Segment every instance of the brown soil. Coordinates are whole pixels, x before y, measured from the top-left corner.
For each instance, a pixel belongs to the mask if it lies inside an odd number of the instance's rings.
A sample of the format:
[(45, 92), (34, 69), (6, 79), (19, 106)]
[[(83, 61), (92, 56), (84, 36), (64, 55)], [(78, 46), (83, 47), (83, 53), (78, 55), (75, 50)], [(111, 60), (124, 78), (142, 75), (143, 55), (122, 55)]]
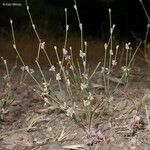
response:
[[(132, 73), (131, 81), (127, 88), (121, 86), (115, 94), (114, 99), (110, 102), (108, 107), (102, 115), (98, 117), (98, 122), (95, 127), (101, 131), (101, 138), (97, 141), (91, 145), (87, 145), (85, 130), (80, 126), (71, 118), (66, 116), (66, 114), (56, 109), (52, 109), (51, 107), (45, 106), (43, 100), (37, 95), (33, 91), (34, 84), (29, 77), (24, 84), (18, 84), (20, 76), (19, 70), (14, 74), (12, 80), (13, 85), (12, 90), (13, 88), (12, 96), (13, 102), (3, 114), (3, 120), (0, 127), (0, 149), (3, 150), (60, 150), (67, 149), (104, 150), (150, 150), (150, 123), (148, 127), (148, 121), (145, 107), (149, 112), (150, 116), (150, 96), (146, 97), (143, 101), (142, 99), (146, 91), (150, 89), (150, 76), (144, 73), (140, 70), (134, 74)], [(2, 94), (4, 86), (3, 88), (4, 81), (0, 77), (1, 89)], [(2, 77), (5, 73), (4, 69), (1, 66), (0, 75)], [(98, 94), (104, 91), (101, 89), (93, 88)], [(40, 75), (36, 72), (37, 78), (40, 78)], [(96, 82), (97, 78), (95, 77), (94, 81)], [(64, 130), (64, 134), (61, 138), (61, 136)], [(48, 74), (46, 70), (44, 74)]]

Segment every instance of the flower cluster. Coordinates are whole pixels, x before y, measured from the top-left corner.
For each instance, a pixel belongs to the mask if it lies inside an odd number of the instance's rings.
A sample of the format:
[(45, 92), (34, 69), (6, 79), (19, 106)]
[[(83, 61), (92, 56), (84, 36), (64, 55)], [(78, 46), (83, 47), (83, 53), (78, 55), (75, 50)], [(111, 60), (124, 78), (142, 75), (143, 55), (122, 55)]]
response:
[(56, 69), (54, 65), (53, 64), (49, 70), (50, 71), (55, 72)]
[(112, 57), (113, 53), (112, 49), (110, 49), (110, 50), (110, 54)]
[(101, 73), (107, 73), (108, 72), (108, 68), (101, 67)]
[(42, 48), (44, 51), (45, 47), (45, 42), (44, 42), (40, 43), (41, 50)]
[(85, 100), (84, 99), (83, 104), (85, 107), (90, 106), (91, 102), (94, 98), (91, 92), (89, 92), (89, 97), (88, 95), (87, 100)]
[(128, 76), (128, 74), (130, 70), (131, 69), (126, 66), (122, 66), (121, 68), (123, 72), (124, 74), (125, 72), (125, 76)]
[(44, 96), (48, 95), (49, 92), (48, 89), (49, 84), (45, 82), (42, 83), (43, 87), (43, 91), (41, 95)]
[(86, 56), (86, 52), (85, 54), (81, 49), (80, 52), (80, 57), (82, 58)]
[(75, 112), (73, 108), (71, 107), (69, 107), (66, 112), (68, 113), (65, 115), (72, 117)]
[(131, 70), (126, 66), (122, 66), (121, 68), (124, 73), (129, 72)]
[(112, 66), (116, 66), (117, 65), (117, 61), (116, 60), (112, 60)]
[(125, 44), (125, 49), (128, 50), (130, 49), (131, 43), (130, 42)]
[(81, 90), (83, 90), (88, 88), (88, 84), (83, 83), (82, 82), (80, 86)]
[(61, 76), (60, 73), (57, 73), (56, 76), (56, 80), (59, 81), (61, 80)]
[(28, 73), (33, 74), (34, 72), (34, 70), (29, 68), (29, 66), (23, 66), (20, 68), (23, 72), (25, 69)]

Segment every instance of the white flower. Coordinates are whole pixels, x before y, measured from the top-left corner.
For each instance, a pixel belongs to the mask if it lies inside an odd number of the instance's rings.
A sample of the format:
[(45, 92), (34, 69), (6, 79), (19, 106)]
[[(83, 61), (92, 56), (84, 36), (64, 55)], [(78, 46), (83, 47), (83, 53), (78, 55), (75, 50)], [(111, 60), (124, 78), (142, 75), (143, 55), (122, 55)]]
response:
[(66, 31), (70, 30), (69, 29), (69, 25), (66, 25)]
[(93, 100), (94, 98), (92, 94), (91, 93), (90, 91), (89, 93), (88, 100)]
[(31, 75), (32, 74), (34, 73), (34, 69), (31, 68), (30, 71)]
[(110, 55), (113, 55), (113, 52), (111, 48), (110, 51)]
[(70, 108), (68, 108), (66, 112), (67, 112), (66, 115), (72, 117), (75, 112), (71, 106)]
[(47, 87), (44, 87), (43, 90), (40, 95), (45, 98), (45, 95), (46, 97), (49, 93)]
[(67, 81), (66, 81), (68, 86), (70, 86), (70, 80), (68, 78)]
[(74, 9), (77, 10), (77, 6), (75, 5), (74, 4)]
[(117, 45), (116, 48), (117, 51), (119, 49), (119, 45)]
[(130, 48), (131, 43), (130, 42), (125, 44), (125, 49), (127, 50), (131, 49)]
[(65, 58), (65, 60), (70, 60), (71, 58), (71, 56), (70, 55), (66, 55)]
[(83, 104), (85, 107), (90, 105), (90, 101), (88, 100), (83, 100)]
[(5, 58), (3, 61), (6, 66), (7, 62)]
[(83, 65), (85, 68), (86, 64), (86, 61), (83, 61)]
[(83, 73), (84, 74), (82, 74), (85, 79), (88, 79), (88, 75)]
[(32, 25), (33, 29), (35, 29), (35, 25), (33, 23)]
[(116, 60), (112, 60), (112, 65), (114, 66), (118, 65), (117, 64)]
[(19, 68), (23, 71), (25, 70), (25, 67), (23, 66)]
[(122, 72), (129, 72), (130, 70), (128, 67), (124, 66), (123, 66), (120, 68), (124, 71)]
[(27, 6), (27, 10), (29, 10), (29, 6)]
[(107, 50), (108, 46), (108, 44), (106, 42), (104, 45), (104, 49)]
[(25, 66), (25, 69), (28, 73), (29, 71), (29, 67), (27, 66)]
[(16, 49), (16, 45), (14, 44), (13, 43), (13, 48)]
[(68, 109), (66, 108), (68, 107), (66, 103), (67, 102), (63, 102), (62, 106), (61, 104), (60, 107), (62, 110)]
[(84, 42), (85, 47), (87, 47), (87, 41)]
[(80, 88), (81, 86), (81, 90), (83, 90), (87, 88), (88, 86), (88, 84), (82, 83), (81, 84)]
[(82, 30), (82, 23), (79, 24), (80, 30)]
[(111, 29), (110, 34), (112, 34), (114, 30), (115, 26), (115, 25), (114, 23)]
[(50, 71), (54, 72), (56, 70), (54, 65), (53, 64), (49, 70)]
[(41, 50), (42, 48), (44, 51), (45, 47), (45, 42), (44, 42), (40, 43)]
[(82, 58), (86, 56), (86, 52), (85, 54), (81, 49), (80, 52), (80, 57)]
[(113, 96), (110, 96), (109, 98), (109, 102), (113, 101), (114, 97), (113, 99)]
[(63, 49), (63, 55), (67, 55), (68, 51), (64, 48)]
[(74, 70), (73, 66), (71, 65), (69, 68), (72, 70)]
[(44, 101), (47, 103), (49, 103), (48, 98), (46, 97), (44, 97)]
[(57, 73), (56, 75), (56, 79), (57, 81), (61, 80), (61, 78), (60, 73)]
[(11, 18), (10, 21), (11, 25), (13, 22)]
[(108, 71), (108, 68), (101, 67), (101, 73), (104, 73)]
[(104, 67), (101, 67), (101, 73), (104, 73), (105, 71)]

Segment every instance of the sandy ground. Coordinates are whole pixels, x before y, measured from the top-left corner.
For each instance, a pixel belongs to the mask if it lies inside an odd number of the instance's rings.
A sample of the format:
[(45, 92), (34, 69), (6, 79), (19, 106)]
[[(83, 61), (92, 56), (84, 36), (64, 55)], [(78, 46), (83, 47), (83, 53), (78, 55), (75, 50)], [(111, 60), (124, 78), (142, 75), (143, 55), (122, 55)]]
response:
[[(93, 134), (91, 128), (90, 135), (86, 132), (85, 128), (83, 128), (73, 119), (69, 117), (64, 113), (58, 110), (44, 105), (44, 102), (38, 95), (33, 92), (34, 82), (29, 78), (27, 78), (26, 82), (20, 85), (18, 82), (20, 77), (20, 71), (16, 71), (12, 78), (12, 93), (11, 97), (13, 100), (13, 102), (3, 114), (3, 118), (4, 120), (0, 122), (0, 149), (3, 150), (61, 150), (66, 149), (70, 150), (75, 149), (84, 150), (150, 150), (150, 125), (149, 123), (150, 119), (147, 118), (150, 113), (150, 96), (146, 97), (143, 101), (142, 99), (146, 91), (150, 89), (150, 76), (139, 70), (137, 70), (141, 68), (135, 68), (136, 74), (134, 70), (131, 79), (127, 88), (121, 86), (114, 95), (114, 99), (109, 104), (107, 108), (98, 118), (97, 124), (93, 128)], [(5, 73), (5, 70), (1, 66), (0, 71), (1, 96), (0, 98), (1, 100), (4, 92), (4, 81), (2, 77)], [(93, 88), (94, 92), (99, 94), (104, 93), (102, 89)], [(39, 73), (35, 73), (38, 79), (40, 77)], [(96, 138), (99, 130), (101, 135)], [(147, 115), (146, 111), (146, 107), (149, 112)], [(95, 76), (94, 80), (96, 83), (97, 79)], [(45, 75), (49, 72), (45, 70)], [(92, 140), (91, 144), (87, 143)], [(54, 80), (52, 84), (56, 84)], [(97, 139), (94, 141), (91, 139)]]

